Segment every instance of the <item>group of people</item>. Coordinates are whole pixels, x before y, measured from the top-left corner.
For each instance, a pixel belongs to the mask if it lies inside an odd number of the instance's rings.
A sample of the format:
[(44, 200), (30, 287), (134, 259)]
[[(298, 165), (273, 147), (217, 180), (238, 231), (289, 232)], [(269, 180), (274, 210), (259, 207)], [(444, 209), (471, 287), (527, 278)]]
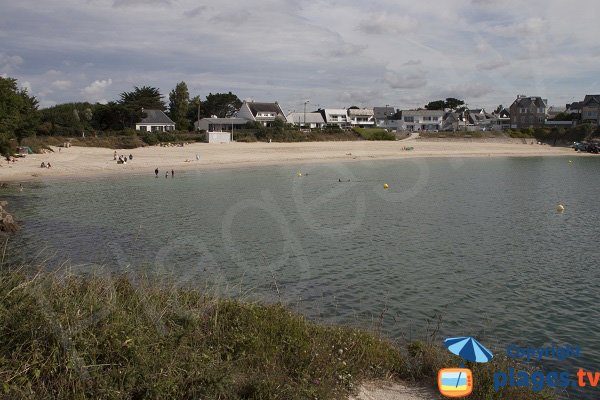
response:
[(119, 155), (117, 159), (117, 153), (115, 150), (114, 155), (114, 160), (117, 161), (117, 164), (126, 164), (128, 159), (131, 161), (133, 159), (133, 155), (131, 153), (128, 157), (125, 155)]
[[(159, 174), (159, 170), (157, 167), (155, 170), (155, 176), (157, 179)], [(168, 169), (165, 173), (165, 178), (168, 178), (169, 174), (169, 173)], [(172, 168), (171, 173), (171, 178), (174, 178), (174, 171)]]
[(40, 168), (49, 168), (47, 169), (51, 168), (51, 166), (50, 162), (42, 162), (40, 166)]

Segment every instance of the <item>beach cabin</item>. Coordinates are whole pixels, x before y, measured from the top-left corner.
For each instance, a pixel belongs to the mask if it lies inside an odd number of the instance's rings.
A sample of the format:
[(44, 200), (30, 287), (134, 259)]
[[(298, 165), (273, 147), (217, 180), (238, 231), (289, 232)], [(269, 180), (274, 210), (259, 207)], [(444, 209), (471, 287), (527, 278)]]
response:
[(136, 123), (135, 127), (136, 131), (147, 132), (156, 132), (175, 131), (175, 124), (164, 112), (160, 110), (150, 109), (142, 109), (143, 119), (138, 123)]

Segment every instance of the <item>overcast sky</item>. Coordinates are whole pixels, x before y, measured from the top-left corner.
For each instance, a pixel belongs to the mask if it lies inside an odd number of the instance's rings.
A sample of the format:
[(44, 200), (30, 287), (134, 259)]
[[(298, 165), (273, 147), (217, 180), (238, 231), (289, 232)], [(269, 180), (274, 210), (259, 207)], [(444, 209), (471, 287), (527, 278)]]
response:
[(177, 82), (186, 81), (192, 96), (231, 91), (241, 98), (259, 101), (279, 101), (285, 111), (302, 109), (304, 100), (310, 99), (309, 108), (390, 105), (400, 108), (422, 106), (429, 101), (449, 97), (465, 99), (470, 107), (494, 108), (499, 104), (510, 105), (518, 93), (547, 97), (552, 106), (583, 99), (584, 94), (600, 93), (600, 2), (596, 0), (421, 0), (343, 0), (292, 1), (288, 0), (220, 0), (216, 1), (166, 0), (2, 0), (0, 20), (0, 75), (14, 77), (46, 106), (69, 101), (110, 101), (136, 86), (157, 86), (166, 97)]

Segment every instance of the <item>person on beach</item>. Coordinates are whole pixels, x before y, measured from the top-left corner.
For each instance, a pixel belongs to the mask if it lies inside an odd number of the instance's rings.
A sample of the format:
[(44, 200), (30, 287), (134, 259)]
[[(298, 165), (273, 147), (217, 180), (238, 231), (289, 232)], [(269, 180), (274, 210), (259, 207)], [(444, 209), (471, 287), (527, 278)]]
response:
[(172, 168), (171, 173), (171, 177), (174, 178), (174, 171)]
[(116, 162), (117, 158), (117, 153), (115, 149), (114, 154), (114, 159)]
[(21, 184), (19, 184), (19, 192), (22, 192), (23, 190), (23, 185)]
[(129, 155), (129, 160), (132, 160), (133, 158), (132, 154)]
[(40, 166), (40, 168), (46, 168), (46, 163), (44, 162), (42, 162)]
[(196, 159), (198, 162), (200, 158), (199, 154), (196, 154)]
[(51, 167), (51, 165), (49, 161), (47, 164), (47, 168), (50, 169)]
[(169, 172), (168, 174), (168, 169), (165, 174), (165, 178), (168, 178)]
[(157, 167), (155, 170), (155, 175), (157, 179), (158, 177), (159, 170)]

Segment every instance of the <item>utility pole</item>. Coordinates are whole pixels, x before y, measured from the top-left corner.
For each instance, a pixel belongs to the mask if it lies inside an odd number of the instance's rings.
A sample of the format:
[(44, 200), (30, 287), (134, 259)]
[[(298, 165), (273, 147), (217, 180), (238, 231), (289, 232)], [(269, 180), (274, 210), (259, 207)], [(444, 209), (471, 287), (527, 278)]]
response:
[(304, 128), (306, 125), (306, 106), (308, 102), (309, 104), (309, 100), (306, 100), (304, 103)]

